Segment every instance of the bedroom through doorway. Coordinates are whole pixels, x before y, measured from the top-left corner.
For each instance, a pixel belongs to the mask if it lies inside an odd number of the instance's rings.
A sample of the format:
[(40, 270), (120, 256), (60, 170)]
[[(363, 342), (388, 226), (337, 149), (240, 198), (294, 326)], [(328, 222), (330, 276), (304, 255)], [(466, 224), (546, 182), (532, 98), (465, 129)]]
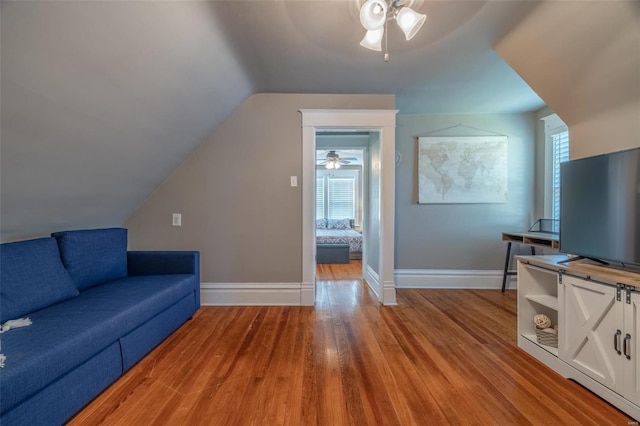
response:
[(370, 135), (368, 131), (323, 131), (316, 134), (315, 230), (316, 238), (316, 276), (318, 280), (342, 280), (359, 279), (363, 278), (362, 257), (364, 238), (366, 191), (367, 177), (366, 158)]

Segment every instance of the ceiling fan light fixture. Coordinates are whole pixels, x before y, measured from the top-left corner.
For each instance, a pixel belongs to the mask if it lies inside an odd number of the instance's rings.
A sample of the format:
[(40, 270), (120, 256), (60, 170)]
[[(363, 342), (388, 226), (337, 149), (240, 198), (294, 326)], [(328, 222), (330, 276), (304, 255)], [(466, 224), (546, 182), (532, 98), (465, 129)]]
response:
[(381, 0), (367, 0), (363, 5), (360, 11), (360, 20), (363, 27), (369, 31), (373, 31), (383, 27), (387, 18), (387, 5), (385, 1)]
[(423, 25), (426, 19), (426, 14), (420, 14), (408, 7), (403, 7), (398, 13), (396, 17), (396, 21), (404, 33), (407, 40), (411, 40), (417, 33)]
[(325, 167), (328, 169), (332, 170), (334, 169), (338, 169), (342, 166), (336, 161), (328, 161)]
[[(378, 51), (382, 51), (382, 40), (386, 26), (387, 21), (392, 20), (396, 20), (396, 22), (403, 32), (407, 41), (412, 39), (419, 31), (423, 25), (426, 19), (426, 14), (422, 14), (418, 13), (398, 0), (366, 0), (360, 10), (360, 20), (362, 25), (367, 31), (366, 35), (360, 43), (361, 46), (371, 50)], [(388, 62), (389, 55), (388, 54), (387, 34), (385, 37), (385, 61)]]
[(376, 51), (382, 51), (382, 41), (384, 30), (384, 26), (376, 30), (368, 30), (360, 44), (362, 46), (368, 49)]

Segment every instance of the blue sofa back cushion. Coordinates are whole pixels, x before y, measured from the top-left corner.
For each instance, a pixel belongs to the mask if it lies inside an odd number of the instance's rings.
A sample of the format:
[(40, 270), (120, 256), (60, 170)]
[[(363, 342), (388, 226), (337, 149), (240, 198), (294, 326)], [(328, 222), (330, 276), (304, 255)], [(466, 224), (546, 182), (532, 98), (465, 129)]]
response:
[(127, 230), (123, 228), (109, 228), (103, 229), (66, 231), (51, 234), (57, 240), (63, 264), (69, 273), (77, 288), (83, 290), (100, 284), (127, 276)]
[(32, 240), (0, 244), (0, 274), (2, 281), (0, 288), (0, 322), (18, 318), (38, 310), (74, 297), (79, 293), (70, 276), (63, 266), (55, 239), (50, 237)]

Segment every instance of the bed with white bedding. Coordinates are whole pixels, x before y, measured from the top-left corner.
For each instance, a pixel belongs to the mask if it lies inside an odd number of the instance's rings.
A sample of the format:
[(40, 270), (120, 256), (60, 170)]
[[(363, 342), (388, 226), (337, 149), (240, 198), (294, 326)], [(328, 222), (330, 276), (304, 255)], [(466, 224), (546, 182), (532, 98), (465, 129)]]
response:
[(316, 244), (349, 244), (349, 257), (352, 259), (360, 259), (362, 255), (362, 234), (352, 228), (352, 222), (348, 219), (318, 219), (316, 222)]

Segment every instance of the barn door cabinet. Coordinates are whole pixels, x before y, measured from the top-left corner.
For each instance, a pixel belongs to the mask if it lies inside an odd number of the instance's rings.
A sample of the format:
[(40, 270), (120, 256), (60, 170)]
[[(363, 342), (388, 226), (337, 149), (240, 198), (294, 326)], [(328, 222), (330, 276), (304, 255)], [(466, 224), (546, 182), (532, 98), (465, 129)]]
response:
[(561, 290), (564, 294), (564, 326), (560, 333), (564, 337), (559, 348), (560, 359), (602, 384), (613, 390), (632, 402), (640, 405), (639, 381), (637, 342), (640, 337), (636, 332), (640, 318), (637, 313), (640, 297), (634, 287), (617, 284), (616, 286), (578, 278), (560, 273)]
[[(565, 377), (578, 382), (636, 419), (640, 419), (640, 274), (614, 270), (594, 265), (566, 264), (557, 263), (564, 256), (523, 256), (518, 259), (518, 343), (520, 347)], [(552, 348), (536, 343), (533, 317), (537, 313), (545, 313), (558, 327), (558, 348)]]

